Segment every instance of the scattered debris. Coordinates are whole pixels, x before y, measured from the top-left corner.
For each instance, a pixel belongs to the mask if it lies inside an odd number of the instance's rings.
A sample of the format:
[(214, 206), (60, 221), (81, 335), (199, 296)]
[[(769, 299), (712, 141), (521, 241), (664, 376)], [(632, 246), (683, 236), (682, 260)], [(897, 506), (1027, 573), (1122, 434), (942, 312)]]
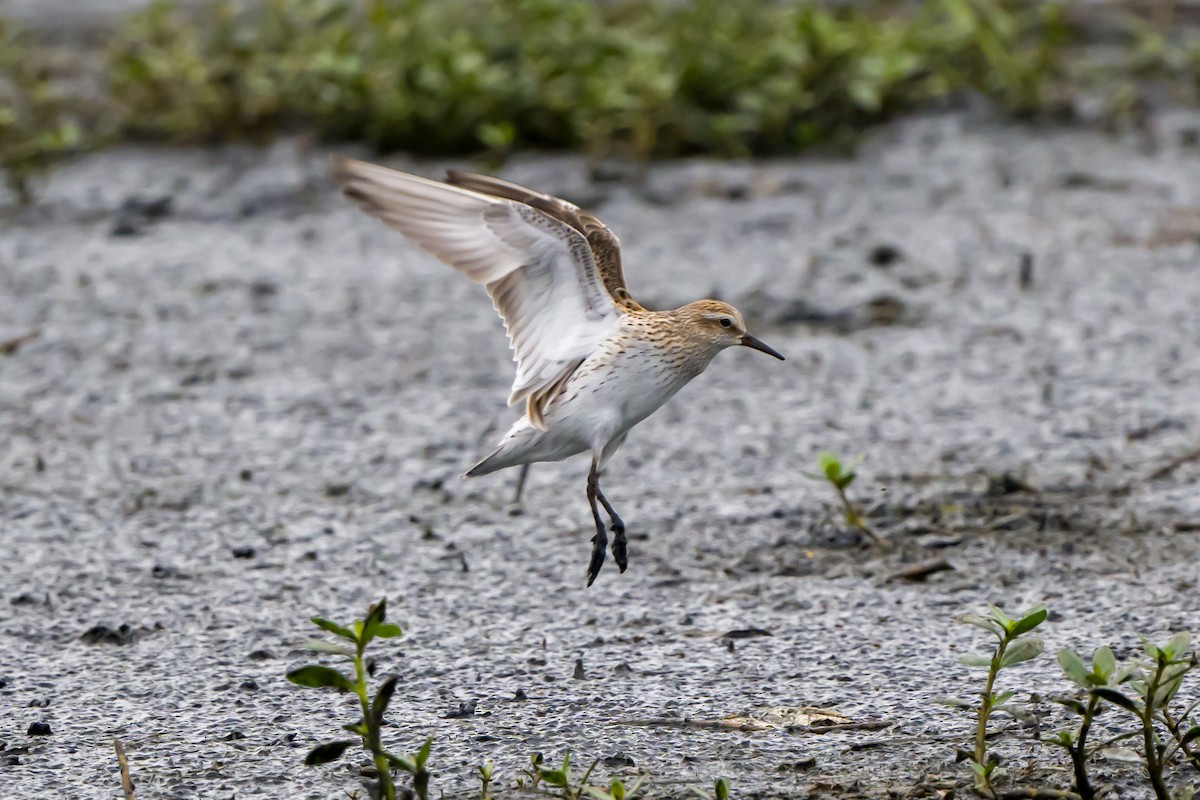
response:
[(121, 784), (125, 800), (135, 800), (133, 781), (132, 783), (127, 757), (123, 745), (119, 739), (114, 739), (114, 748), (118, 761), (120, 772)]
[(939, 558), (912, 564), (894, 572), (886, 578), (886, 582), (891, 582), (899, 580), (905, 580), (915, 582), (923, 582), (931, 575), (941, 572), (955, 570), (954, 566), (945, 559)]
[(448, 712), (440, 718), (444, 719), (463, 719), (475, 716), (477, 705), (477, 701), (473, 700), (472, 701), (460, 703), (457, 708)]

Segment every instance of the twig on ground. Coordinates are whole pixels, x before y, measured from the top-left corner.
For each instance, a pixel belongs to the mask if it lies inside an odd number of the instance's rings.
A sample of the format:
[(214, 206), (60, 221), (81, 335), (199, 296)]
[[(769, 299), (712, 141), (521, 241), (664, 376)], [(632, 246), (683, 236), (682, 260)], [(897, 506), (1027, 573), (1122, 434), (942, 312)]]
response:
[(114, 748), (117, 758), (120, 770), (121, 784), (124, 794), (126, 800), (135, 800), (134, 787), (130, 774), (127, 757), (120, 739), (114, 739)]
[(1167, 477), (1174, 473), (1180, 467), (1192, 461), (1200, 460), (1200, 447), (1176, 457), (1150, 475), (1149, 480), (1153, 481), (1162, 479)]

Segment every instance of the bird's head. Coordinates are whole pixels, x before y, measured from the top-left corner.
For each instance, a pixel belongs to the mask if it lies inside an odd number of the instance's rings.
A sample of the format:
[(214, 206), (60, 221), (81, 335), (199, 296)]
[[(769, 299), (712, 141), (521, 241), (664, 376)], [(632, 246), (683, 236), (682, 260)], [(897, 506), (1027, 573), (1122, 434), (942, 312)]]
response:
[(733, 346), (743, 346), (758, 350), (783, 361), (785, 357), (747, 332), (744, 320), (740, 312), (729, 304), (715, 300), (699, 300), (681, 309), (696, 340), (702, 342), (711, 350), (713, 355), (723, 349)]

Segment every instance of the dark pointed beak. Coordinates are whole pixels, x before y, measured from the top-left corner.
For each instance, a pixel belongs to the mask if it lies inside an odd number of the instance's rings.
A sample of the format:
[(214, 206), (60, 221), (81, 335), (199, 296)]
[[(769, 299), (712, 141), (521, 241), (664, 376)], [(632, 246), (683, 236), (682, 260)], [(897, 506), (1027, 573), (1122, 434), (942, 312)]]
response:
[(780, 360), (785, 360), (784, 356), (755, 337), (745, 333), (740, 340), (741, 345), (763, 352)]

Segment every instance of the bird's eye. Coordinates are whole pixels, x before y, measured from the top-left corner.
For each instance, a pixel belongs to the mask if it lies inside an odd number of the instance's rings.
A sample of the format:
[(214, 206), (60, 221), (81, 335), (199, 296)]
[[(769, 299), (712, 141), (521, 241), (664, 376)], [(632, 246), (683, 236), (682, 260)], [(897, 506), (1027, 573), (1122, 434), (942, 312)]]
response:
[(719, 324), (724, 328), (731, 328), (733, 324), (731, 319), (727, 317), (724, 317), (719, 320)]

